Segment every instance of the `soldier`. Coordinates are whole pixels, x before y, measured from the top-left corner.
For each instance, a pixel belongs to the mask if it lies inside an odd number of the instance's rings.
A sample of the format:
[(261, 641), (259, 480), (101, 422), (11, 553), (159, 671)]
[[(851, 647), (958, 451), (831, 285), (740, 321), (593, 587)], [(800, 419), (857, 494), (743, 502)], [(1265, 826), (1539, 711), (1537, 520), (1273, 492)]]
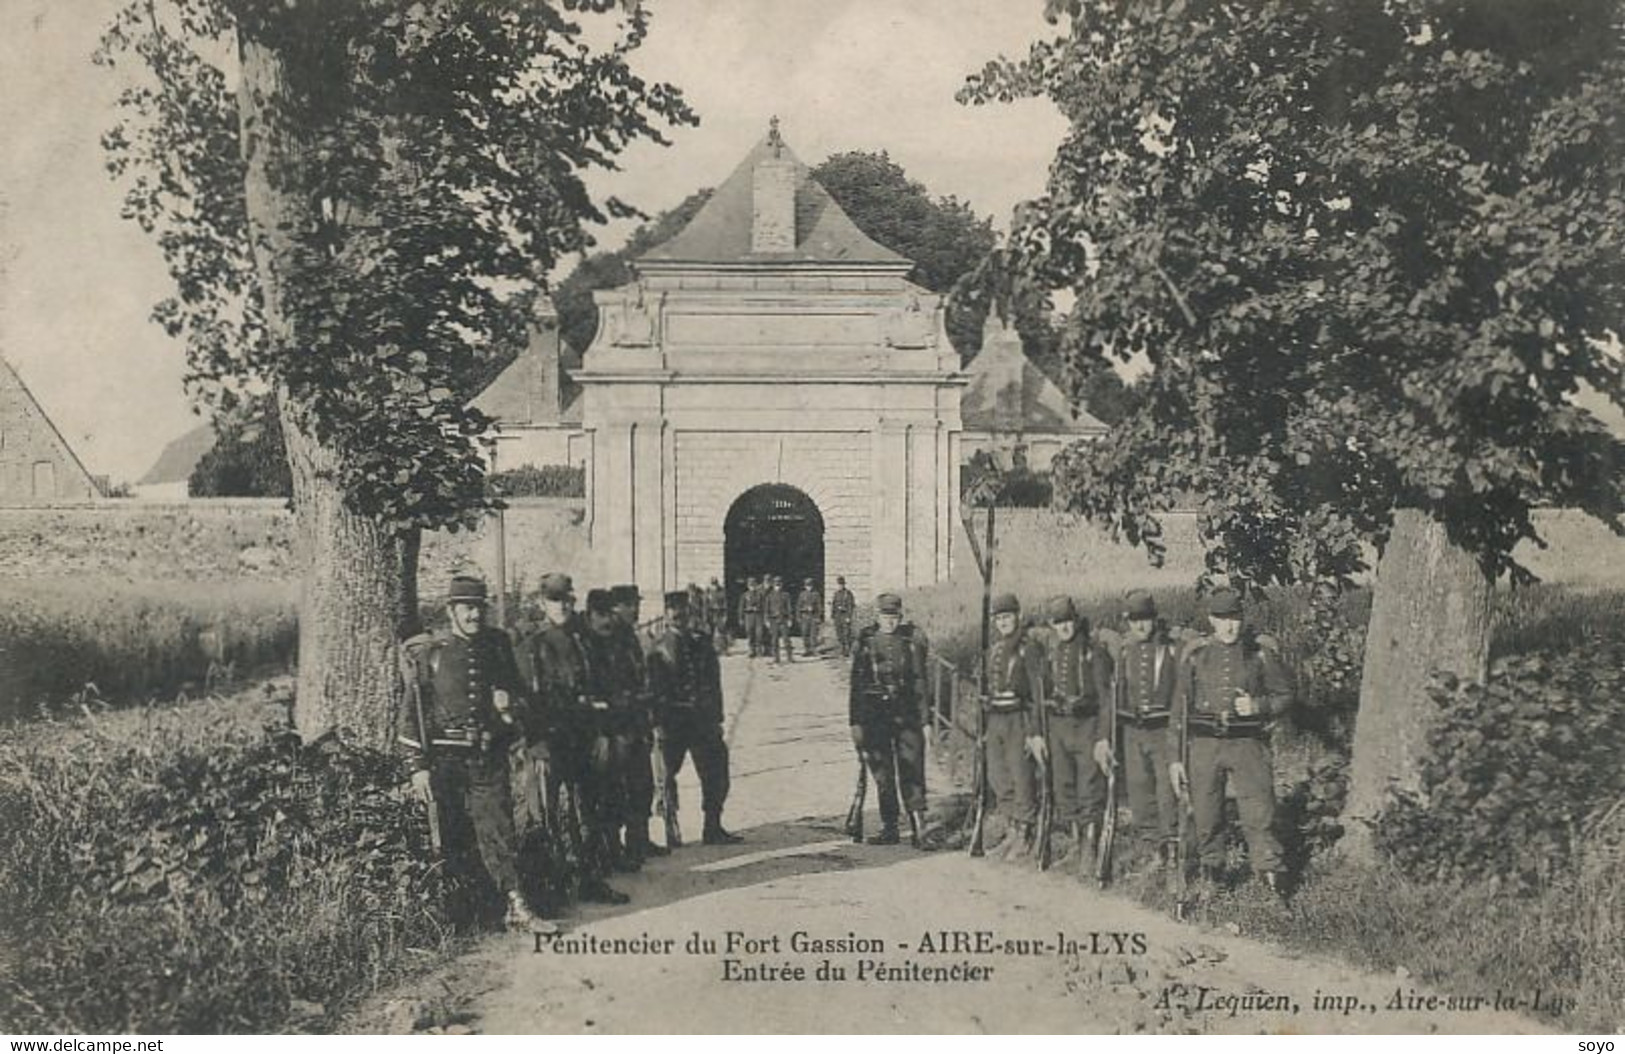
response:
[(785, 590), (780, 576), (775, 575), (770, 578), (771, 587), (764, 597), (763, 608), (768, 627), (773, 658), (775, 663), (780, 662), (781, 644), (785, 662), (793, 662), (794, 654), (791, 638), (793, 611), (792, 603), (789, 595)]
[(853, 743), (872, 775), (877, 790), (882, 826), (880, 832), (869, 839), (870, 844), (898, 845), (899, 783), (908, 813), (913, 847), (924, 848), (926, 796), (924, 718), (929, 704), (924, 639), (912, 626), (902, 622), (902, 599), (888, 592), (877, 598), (877, 624), (863, 628), (857, 639), (850, 676), (849, 721)]
[(1102, 703), (1110, 698), (1112, 659), (1092, 642), (1087, 619), (1081, 618), (1071, 597), (1057, 596), (1049, 599), (1046, 612), (1054, 637), (1048, 652), (1045, 705), (1049, 707), (1049, 741), (1055, 821), (1068, 828), (1071, 844), (1067, 858), (1071, 860), (1093, 851), (1105, 802), (1103, 774), (1098, 762)]
[(833, 622), (842, 657), (850, 656), (853, 642), (853, 620), (855, 609), (855, 596), (847, 587), (844, 577), (837, 575), (837, 589), (830, 599), (830, 616)]
[(691, 615), (694, 628), (699, 629), (709, 634), (711, 630), (710, 615), (705, 599), (705, 593), (698, 584), (690, 582), (687, 586)]
[(992, 852), (1012, 860), (1031, 853), (1037, 810), (1034, 762), (1047, 763), (1047, 747), (1039, 731), (1036, 706), (1043, 688), (1045, 662), (1042, 645), (1026, 633), (1022, 625), (1019, 601), (1014, 594), (1004, 593), (993, 599), (991, 610), (996, 636), (987, 655), (986, 701), (988, 709), (986, 745), (988, 778), (1006, 825), (1002, 840)]
[(798, 625), (803, 641), (803, 656), (812, 656), (819, 641), (823, 616), (823, 602), (812, 578), (806, 578), (796, 601), (796, 610)]
[[(1127, 597), (1128, 638), (1122, 642), (1114, 667), (1111, 693), (1119, 728), (1126, 791), (1136, 836), (1155, 847), (1156, 868), (1172, 868), (1177, 856), (1178, 804), (1167, 774), (1177, 755), (1171, 753), (1168, 728), (1177, 676), (1177, 655), (1162, 630), (1153, 596), (1137, 590)], [(1097, 746), (1097, 759), (1105, 769), (1116, 762), (1113, 746), (1103, 738)]]
[(724, 714), (719, 662), (706, 636), (688, 625), (689, 603), (686, 592), (671, 592), (665, 595), (666, 624), (648, 652), (648, 668), (664, 762), (665, 784), (661, 791), (675, 815), (677, 798), (676, 778), (686, 756), (692, 756), (700, 780), (704, 823), (702, 838), (705, 845), (733, 844), (744, 840), (722, 827), (721, 816), (730, 785), (728, 748), (723, 735)]
[(720, 655), (726, 655), (730, 649), (731, 635), (728, 624), (728, 607), (725, 590), (716, 577), (712, 577), (705, 596), (706, 608), (713, 635), (714, 647)]
[(622, 783), (625, 792), (623, 820), (624, 830), (624, 865), (631, 870), (638, 870), (648, 856), (666, 856), (666, 850), (650, 840), (648, 830), (655, 792), (652, 763), (653, 729), (652, 699), (649, 693), (643, 640), (638, 631), (641, 597), (637, 585), (623, 584), (611, 588), (610, 598), (616, 618), (614, 633), (616, 644), (613, 660), (630, 687), (632, 706), (626, 726), (623, 754), (625, 767)]
[(740, 620), (748, 642), (750, 657), (755, 658), (763, 653), (762, 641), (764, 624), (763, 619), (763, 595), (758, 579), (753, 576), (747, 579), (747, 586), (739, 601)]
[[(1219, 589), (1208, 599), (1212, 633), (1189, 644), (1179, 663), (1169, 734), (1175, 757), (1168, 768), (1175, 790), (1192, 795), (1198, 855), (1204, 878), (1219, 879), (1224, 861), (1224, 812), (1226, 779), (1235, 793), (1242, 830), (1254, 870), (1273, 892), (1281, 893), (1282, 850), (1272, 831), (1274, 816), (1273, 774), (1268, 736), (1270, 719), (1284, 711), (1291, 701), (1287, 678), (1272, 654), (1242, 639), (1243, 611), (1240, 595), (1231, 589)], [(1179, 759), (1178, 745), (1181, 735), (1188, 735), (1189, 772)]]
[(602, 835), (601, 768), (594, 763), (606, 759), (610, 749), (596, 708), (591, 705), (592, 688), (584, 630), (573, 609), (574, 595), (570, 576), (556, 573), (543, 576), (540, 586), (544, 619), (520, 641), (519, 666), (536, 702), (536, 718), (530, 725), (532, 763), (541, 770), (535, 778), (549, 829), (577, 855), (579, 894), (585, 900), (619, 904), (629, 899), (604, 881), (611, 864)]
[(503, 631), (485, 624), (488, 598), (484, 581), (460, 574), (451, 580), (446, 600), (450, 628), (437, 634), (417, 636), (404, 643), (407, 690), (398, 726), (412, 763), (412, 789), (436, 815), (432, 827), (439, 830), (447, 859), (454, 870), (476, 876), (482, 868), (506, 899), (509, 924), (540, 927), (550, 926), (535, 917), (520, 892), (509, 767), (508, 745), (519, 735), (514, 701), (524, 693), (510, 641)]

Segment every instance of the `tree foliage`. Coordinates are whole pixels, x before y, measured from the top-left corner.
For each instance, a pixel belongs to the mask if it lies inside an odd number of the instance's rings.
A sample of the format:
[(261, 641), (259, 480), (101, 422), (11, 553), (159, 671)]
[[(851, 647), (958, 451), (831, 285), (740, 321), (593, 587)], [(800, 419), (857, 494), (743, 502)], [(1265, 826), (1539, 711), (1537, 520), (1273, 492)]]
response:
[[(488, 502), (474, 440), (490, 423), (466, 404), (467, 384), (515, 330), (557, 259), (588, 244), (584, 225), (633, 212), (618, 200), (594, 201), (583, 179), (637, 140), (665, 141), (659, 126), (695, 121), (676, 89), (637, 78), (625, 61), (647, 31), (647, 14), (634, 4), (620, 14), (619, 36), (609, 47), (589, 47), (577, 15), (606, 16), (616, 5), (607, 0), (499, 4), (451, 0), (402, 5), (389, 0), (133, 0), (108, 28), (97, 61), (134, 64), (150, 75), (123, 91), (124, 120), (104, 137), (111, 171), (129, 184), (124, 212), (157, 238), (175, 283), (175, 294), (157, 306), (153, 318), (187, 344), (189, 389), (229, 409), (254, 385), (268, 386), (332, 458), (331, 471), (349, 509), (397, 529), (461, 524)], [(245, 183), (256, 159), (281, 200), (301, 203), (301, 215), (273, 233), (276, 246), (251, 238)], [(253, 49), (275, 56), (278, 89), (239, 103), (237, 57)], [(255, 255), (274, 254), (279, 283), (274, 320)], [(259, 142), (262, 156), (248, 156), (247, 142)]]
[(1582, 507), (1620, 529), (1621, 443), (1571, 401), (1583, 383), (1625, 406), (1619, 351), (1625, 226), (1625, 67), (1618, 44), (1619, 0), (1552, 4), (1530, 0), (1153, 0), (1051, 1), (1050, 13), (1065, 29), (1018, 61), (995, 61), (968, 83), (962, 97), (975, 102), (1046, 94), (1071, 121), (1044, 196), (1028, 206), (1011, 241), (1014, 270), (1041, 289), (1069, 288), (1077, 296), (1062, 346), (1074, 361), (1142, 355), (1152, 364), (1140, 405), (1104, 440), (1059, 459), (1056, 483), (1071, 504), (1157, 551), (1157, 513), (1185, 494), (1203, 495), (1210, 568), (1247, 582), (1344, 581), (1363, 566), (1362, 543), (1384, 541), (1395, 508), (1423, 509), (1490, 572), (1513, 571), (1512, 547), (1537, 535), (1528, 511), (1539, 502)]
[(291, 477), (280, 419), (273, 400), (265, 395), (244, 400), (234, 412), (216, 416), (214, 445), (195, 464), (188, 482), (188, 494), (192, 497), (290, 497), (292, 492)]

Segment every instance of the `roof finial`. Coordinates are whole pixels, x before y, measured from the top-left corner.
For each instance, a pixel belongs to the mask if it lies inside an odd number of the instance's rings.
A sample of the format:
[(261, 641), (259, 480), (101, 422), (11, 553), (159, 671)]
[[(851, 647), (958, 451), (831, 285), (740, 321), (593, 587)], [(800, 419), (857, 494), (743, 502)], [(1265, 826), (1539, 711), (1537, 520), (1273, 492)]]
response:
[(767, 141), (773, 148), (775, 160), (781, 156), (783, 144), (779, 129), (779, 118), (775, 115), (770, 118), (770, 129)]

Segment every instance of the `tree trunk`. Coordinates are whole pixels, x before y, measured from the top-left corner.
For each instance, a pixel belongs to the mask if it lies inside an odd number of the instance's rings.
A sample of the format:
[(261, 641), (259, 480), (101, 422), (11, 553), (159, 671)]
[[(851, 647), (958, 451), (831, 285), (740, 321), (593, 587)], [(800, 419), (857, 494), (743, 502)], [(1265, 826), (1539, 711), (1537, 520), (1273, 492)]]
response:
[[(322, 446), (303, 407), (283, 389), (277, 399), (292, 475), (292, 495), (299, 528), (302, 584), (299, 626), (299, 656), (294, 715), (296, 729), (307, 742), (330, 732), (356, 745), (383, 747), (392, 741), (395, 704), (401, 689), (396, 672), (396, 640), (416, 628), (418, 530), (401, 532), (346, 508), (336, 472), (339, 454)], [(298, 348), (299, 335), (284, 308), (284, 283), (295, 264), (293, 231), (310, 228), (312, 204), (307, 197), (291, 190), (285, 177), (299, 166), (304, 147), (295, 122), (290, 120), (283, 60), (274, 50), (240, 34), (241, 79), (237, 100), (245, 173), (246, 205), (267, 330), (277, 356), (320, 353)]]
[(1451, 544), (1443, 526), (1420, 510), (1402, 509), (1396, 511), (1392, 533), (1378, 564), (1365, 651), (1351, 767), (1349, 798), (1343, 813), (1345, 854), (1365, 863), (1374, 858), (1368, 823), (1382, 808), (1391, 790), (1417, 790), (1431, 708), (1425, 689), (1434, 670), (1449, 671), (1462, 680), (1483, 681), (1488, 669), (1492, 584), (1473, 555)]

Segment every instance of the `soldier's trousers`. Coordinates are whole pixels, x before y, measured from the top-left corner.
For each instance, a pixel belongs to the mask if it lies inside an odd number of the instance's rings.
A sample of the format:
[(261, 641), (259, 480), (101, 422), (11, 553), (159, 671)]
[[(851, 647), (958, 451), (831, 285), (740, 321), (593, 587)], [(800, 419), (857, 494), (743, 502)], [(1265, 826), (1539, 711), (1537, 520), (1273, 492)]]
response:
[(806, 617), (801, 620), (799, 629), (803, 640), (803, 655), (813, 655), (820, 638), (822, 619)]
[(651, 815), (655, 791), (651, 750), (653, 740), (646, 734), (641, 732), (624, 737), (623, 747), (624, 767), (623, 789), (624, 793), (624, 806), (622, 821), (627, 827), (646, 834)]
[(661, 742), (664, 753), (666, 784), (660, 791), (675, 813), (678, 806), (677, 777), (686, 756), (692, 756), (701, 787), (702, 811), (707, 817), (720, 816), (730, 789), (729, 754), (721, 723), (711, 720), (695, 711), (677, 708), (668, 713)]
[(775, 620), (772, 624), (772, 652), (776, 661), (780, 657), (782, 644), (782, 651), (785, 658), (793, 661), (794, 653), (792, 637), (793, 625), (789, 618)]
[(1037, 809), (1035, 766), (1026, 751), (1026, 734), (1024, 716), (1021, 711), (990, 711), (987, 720), (987, 761), (988, 779), (996, 797), (998, 810), (1008, 822), (1030, 824), (1035, 822)]
[(1145, 841), (1176, 842), (1179, 805), (1168, 774), (1169, 764), (1176, 759), (1169, 743), (1166, 721), (1145, 728), (1124, 721), (1121, 727), (1121, 750), (1126, 793), (1136, 835)]
[(453, 867), (470, 874), (478, 864), (504, 894), (518, 889), (516, 850), (508, 754), (506, 750), (469, 757), (449, 757), (437, 763), (430, 780), (442, 821), (443, 850)]
[(834, 623), (835, 633), (840, 650), (841, 656), (850, 656), (853, 640), (852, 620), (848, 618), (835, 618)]
[(862, 755), (874, 783), (882, 824), (895, 827), (899, 818), (899, 787), (903, 805), (911, 812), (923, 812), (926, 807), (925, 762), (925, 740), (921, 726), (899, 727), (890, 722), (863, 725), (864, 746)]
[(763, 638), (764, 623), (760, 615), (756, 613), (747, 613), (744, 617), (744, 625), (750, 656), (756, 657), (764, 653)]
[(1215, 738), (1192, 736), (1189, 742), (1190, 756), (1189, 775), (1194, 808), (1198, 858), (1203, 865), (1216, 867), (1224, 863), (1224, 790), (1227, 777), (1237, 800), (1240, 822), (1253, 869), (1259, 873), (1281, 869), (1282, 850), (1273, 832), (1274, 812), (1273, 772), (1269, 746), (1262, 738)]
[(1099, 720), (1097, 715), (1075, 716), (1052, 714), (1049, 720), (1049, 749), (1055, 821), (1059, 824), (1090, 824), (1099, 822), (1104, 808), (1104, 777), (1093, 756), (1094, 746), (1098, 739)]
[(617, 792), (615, 760), (625, 754), (615, 746), (613, 738), (579, 731), (559, 734), (531, 747), (533, 781), (526, 789), (528, 799), (533, 792), (540, 804), (540, 813), (550, 833), (573, 847), (587, 876), (602, 877), (609, 870), (608, 841), (621, 820), (622, 796)]

